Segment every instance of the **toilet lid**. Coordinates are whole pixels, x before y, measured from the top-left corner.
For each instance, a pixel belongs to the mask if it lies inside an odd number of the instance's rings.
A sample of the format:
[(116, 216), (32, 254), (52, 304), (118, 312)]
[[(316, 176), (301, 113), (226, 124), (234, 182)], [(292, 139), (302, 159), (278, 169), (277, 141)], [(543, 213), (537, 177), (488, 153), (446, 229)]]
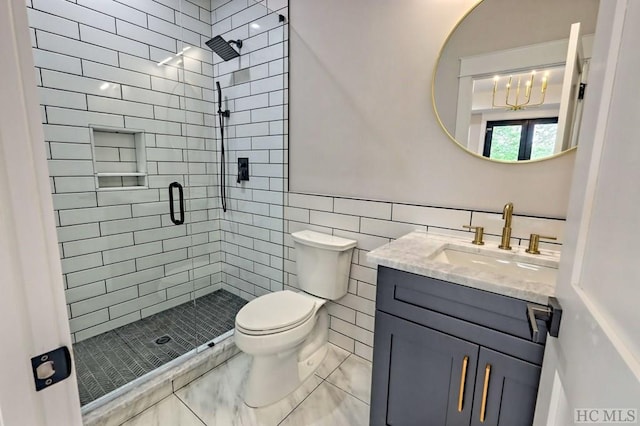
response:
[(252, 300), (241, 309), (236, 316), (236, 325), (245, 330), (250, 331), (283, 331), (296, 325), (306, 320), (313, 315), (315, 304), (314, 299), (288, 290), (284, 290), (264, 295)]

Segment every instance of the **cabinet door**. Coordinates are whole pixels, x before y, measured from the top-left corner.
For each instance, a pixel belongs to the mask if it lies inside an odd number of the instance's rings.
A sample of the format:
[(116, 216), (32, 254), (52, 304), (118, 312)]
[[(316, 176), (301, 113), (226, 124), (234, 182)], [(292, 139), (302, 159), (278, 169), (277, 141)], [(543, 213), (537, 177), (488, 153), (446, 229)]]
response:
[[(486, 348), (481, 347), (479, 356), (471, 422), (471, 426), (491, 426), (495, 425), (508, 426), (532, 426), (541, 367)], [(484, 395), (485, 383), (487, 389), (485, 398)], [(484, 405), (484, 422), (482, 415)]]
[[(371, 410), (371, 425), (395, 425), (400, 426), (425, 425), (452, 426), (469, 425), (472, 407), (473, 390), (479, 346), (396, 317), (377, 311), (374, 350)], [(462, 391), (461, 411), (459, 411), (459, 399)]]

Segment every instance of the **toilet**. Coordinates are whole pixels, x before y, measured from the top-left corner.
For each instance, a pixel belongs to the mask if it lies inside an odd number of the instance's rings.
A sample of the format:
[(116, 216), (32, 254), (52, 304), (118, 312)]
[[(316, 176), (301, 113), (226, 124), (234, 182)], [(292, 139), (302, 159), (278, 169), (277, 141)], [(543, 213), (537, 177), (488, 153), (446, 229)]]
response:
[(252, 300), (237, 313), (235, 323), (235, 343), (239, 349), (253, 357), (243, 397), (246, 404), (251, 407), (262, 407), (278, 401), (299, 387), (317, 368), (323, 360), (328, 350), (329, 317), (325, 306), (326, 300), (337, 300), (347, 294), (351, 260), (356, 241), (307, 230), (291, 233), (296, 251), (296, 270), (300, 292), (287, 290), (270, 293)]

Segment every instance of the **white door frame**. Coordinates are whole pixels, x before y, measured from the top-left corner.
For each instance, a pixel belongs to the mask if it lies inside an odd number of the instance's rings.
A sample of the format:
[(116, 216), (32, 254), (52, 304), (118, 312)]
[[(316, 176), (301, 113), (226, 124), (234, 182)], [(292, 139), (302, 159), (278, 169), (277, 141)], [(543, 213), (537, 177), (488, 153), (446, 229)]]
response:
[(0, 425), (59, 426), (80, 426), (82, 422), (75, 373), (69, 378), (39, 392), (35, 390), (30, 358), (62, 346), (71, 346), (58, 247), (42, 125), (36, 87), (25, 0), (0, 0), (0, 106), (0, 270), (2, 274), (0, 289), (0, 412)]
[[(602, 410), (632, 408), (638, 413), (640, 397), (640, 360), (630, 348), (636, 342), (623, 335), (623, 329), (607, 313), (613, 306), (602, 305), (583, 289), (583, 284), (592, 282), (593, 271), (600, 269), (608, 271), (620, 266), (637, 265), (638, 246), (624, 241), (624, 255), (618, 256), (619, 250), (595, 239), (592, 235), (602, 232), (603, 226), (613, 236), (628, 235), (638, 231), (630, 226), (628, 219), (638, 217), (635, 211), (619, 211), (614, 220), (607, 223), (594, 222), (594, 212), (613, 207), (599, 201), (598, 197), (604, 190), (623, 198), (628, 196), (615, 186), (599, 186), (603, 177), (615, 176), (616, 182), (636, 182), (637, 173), (628, 174), (629, 166), (607, 163), (607, 154), (621, 153), (631, 158), (637, 158), (639, 150), (629, 143), (634, 142), (637, 123), (626, 120), (621, 112), (636, 107), (635, 98), (626, 94), (628, 85), (635, 82), (638, 54), (632, 49), (622, 50), (621, 45), (626, 39), (627, 45), (636, 43), (637, 35), (627, 30), (637, 27), (640, 17), (638, 5), (629, 0), (601, 1), (590, 73), (590, 83), (585, 100), (579, 147), (575, 166), (556, 294), (564, 310), (559, 338), (547, 340), (536, 409), (534, 425), (547, 426), (552, 425), (565, 426), (574, 422), (575, 410), (592, 410), (596, 419), (602, 420)], [(597, 283), (619, 293), (620, 298), (630, 298), (637, 283), (637, 273), (623, 277), (611, 274), (609, 282)], [(633, 15), (629, 14), (631, 4), (635, 6)], [(598, 259), (593, 260), (593, 253), (598, 253)], [(622, 138), (615, 130), (626, 134)]]

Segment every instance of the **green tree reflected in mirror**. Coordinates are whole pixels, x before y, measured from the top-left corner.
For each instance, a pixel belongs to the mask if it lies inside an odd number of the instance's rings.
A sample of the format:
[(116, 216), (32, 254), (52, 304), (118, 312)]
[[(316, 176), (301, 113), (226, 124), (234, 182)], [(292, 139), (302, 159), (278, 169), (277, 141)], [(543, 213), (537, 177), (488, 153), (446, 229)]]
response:
[(495, 127), (493, 131), (493, 135), (491, 143), (491, 149), (489, 158), (506, 161), (517, 161), (520, 147), (522, 129), (522, 125), (509, 125), (507, 126), (503, 126)]
[(557, 123), (549, 123), (547, 124), (536, 124), (534, 127), (531, 155), (531, 159), (538, 159), (547, 157), (554, 154), (554, 150), (557, 134)]
[(502, 161), (512, 161), (533, 160), (543, 158), (553, 154), (557, 143), (558, 121), (557, 117), (535, 119), (488, 121), (485, 133), (483, 156), (492, 159)]

